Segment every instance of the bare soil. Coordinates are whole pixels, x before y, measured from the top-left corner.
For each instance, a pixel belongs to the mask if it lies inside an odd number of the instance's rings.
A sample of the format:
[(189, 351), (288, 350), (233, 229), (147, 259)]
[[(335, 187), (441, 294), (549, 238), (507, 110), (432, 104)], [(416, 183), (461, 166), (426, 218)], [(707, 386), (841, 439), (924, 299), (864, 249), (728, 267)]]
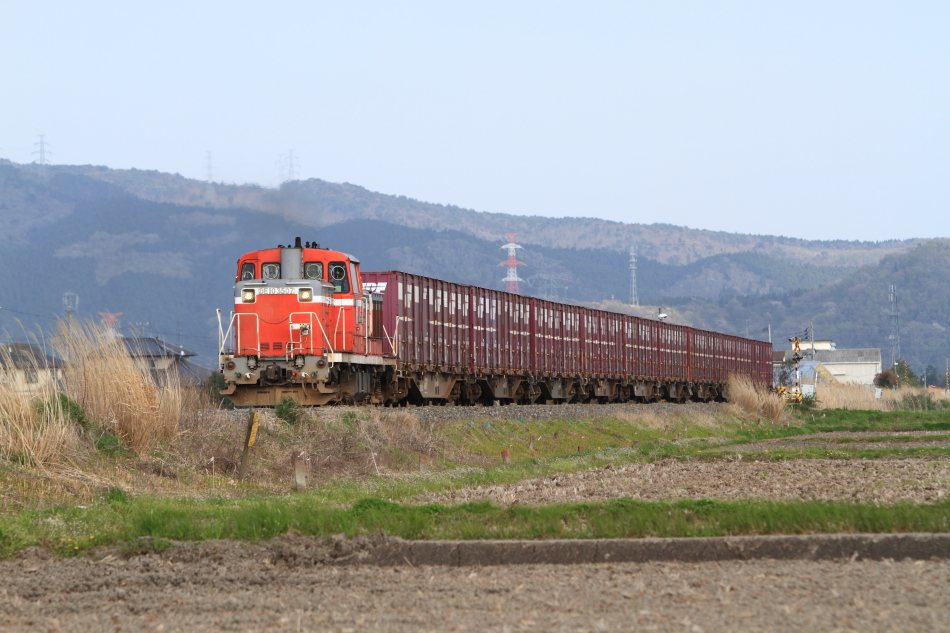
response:
[(559, 474), (507, 484), (469, 488), (416, 496), (413, 501), (424, 503), (459, 503), (486, 499), (500, 505), (530, 505), (612, 499), (625, 496), (637, 499), (665, 500), (710, 498), (715, 499), (847, 500), (882, 503), (905, 501), (930, 502), (945, 498), (950, 490), (950, 460), (934, 459), (808, 459), (784, 461), (752, 461), (733, 458), (733, 461), (697, 462), (663, 460), (648, 464), (613, 466), (582, 472)]
[(183, 558), (177, 547), (158, 555), (52, 560), (37, 550), (21, 560), (0, 562), (0, 629), (7, 631), (164, 631), (468, 631), (949, 631), (950, 623), (950, 561), (736, 561), (709, 563), (642, 563), (460, 568), (440, 567), (332, 567), (290, 557), (275, 557), (273, 547), (219, 542), (204, 544), (192, 558)]

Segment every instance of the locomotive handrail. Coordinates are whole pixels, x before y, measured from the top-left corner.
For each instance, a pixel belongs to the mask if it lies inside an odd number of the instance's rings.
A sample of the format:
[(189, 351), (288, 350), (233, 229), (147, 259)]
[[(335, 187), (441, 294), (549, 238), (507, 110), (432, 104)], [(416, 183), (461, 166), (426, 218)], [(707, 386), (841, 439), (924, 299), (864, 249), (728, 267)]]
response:
[[(310, 320), (309, 324), (312, 332), (314, 321), (319, 328), (323, 337), (323, 340), (326, 345), (327, 349), (331, 354), (335, 353), (332, 344), (327, 335), (317, 314), (313, 312), (292, 312), (288, 318), (288, 325), (289, 329), (293, 324), (293, 319), (294, 315), (306, 315)], [(311, 337), (311, 340), (309, 348), (311, 353), (313, 353), (313, 341)], [(292, 346), (294, 342), (291, 338), (290, 345)], [(302, 341), (300, 341), (301, 345), (300, 349), (303, 350)], [(291, 337), (292, 335), (292, 328), (291, 331)]]
[(383, 329), (384, 335), (390, 341), (392, 354), (394, 357), (398, 357), (395, 347), (395, 339), (398, 333), (398, 328), (400, 320), (404, 321), (408, 320), (406, 318), (401, 316), (397, 316), (395, 321), (394, 332), (391, 338), (386, 330), (385, 325), (383, 325)]
[[(243, 350), (255, 350), (260, 356), (260, 321), (258, 315), (254, 313), (232, 313), (228, 329), (225, 335), (226, 338), (230, 336), (236, 322), (238, 327), (235, 331), (235, 350), (238, 354)], [(237, 337), (239, 336), (240, 320), (241, 317), (254, 317), (255, 321), (255, 330), (257, 342), (257, 347), (237, 348)]]
[(341, 351), (344, 351), (346, 346), (345, 333), (345, 318), (344, 307), (342, 306), (338, 309), (338, 314), (333, 332), (334, 336), (334, 341), (337, 334), (337, 330), (341, 323), (343, 324), (342, 328)]
[[(219, 355), (223, 354), (224, 344), (224, 334), (222, 320), (222, 311), (220, 308), (216, 310), (217, 314), (218, 322), (218, 329), (219, 351)], [(230, 330), (230, 324), (229, 326), (229, 332)]]

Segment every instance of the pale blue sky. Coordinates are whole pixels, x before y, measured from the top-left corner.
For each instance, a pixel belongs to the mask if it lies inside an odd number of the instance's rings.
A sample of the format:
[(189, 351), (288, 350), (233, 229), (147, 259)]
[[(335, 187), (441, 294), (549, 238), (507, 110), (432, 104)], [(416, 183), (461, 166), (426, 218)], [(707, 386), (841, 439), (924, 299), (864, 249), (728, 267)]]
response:
[(494, 212), (558, 216), (593, 216), (631, 222), (662, 222), (720, 230), (822, 238), (875, 239), (950, 236), (950, 2), (394, 2), (374, 3), (48, 2), (0, 1), (0, 156), (28, 163), (37, 134), (46, 133), (56, 162), (156, 169), (202, 178), (206, 150), (213, 151), (215, 180), (275, 184), (278, 156), (293, 148), (304, 176), (358, 184), (377, 191)]

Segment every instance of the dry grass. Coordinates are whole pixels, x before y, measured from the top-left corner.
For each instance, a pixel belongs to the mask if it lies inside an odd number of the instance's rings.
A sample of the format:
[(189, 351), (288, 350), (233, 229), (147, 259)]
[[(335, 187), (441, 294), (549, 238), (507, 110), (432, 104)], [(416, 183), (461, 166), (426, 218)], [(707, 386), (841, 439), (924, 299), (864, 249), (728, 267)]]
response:
[(62, 383), (63, 392), (80, 405), (88, 416), (102, 429), (113, 433), (130, 449), (140, 455), (145, 454), (156, 441), (176, 437), (186, 399), (181, 386), (173, 377), (167, 385), (158, 385), (149, 374), (139, 370), (123, 345), (105, 329), (94, 325), (74, 323), (70, 326), (61, 324), (54, 339), (54, 347), (67, 364)]
[[(137, 455), (144, 455), (160, 441), (176, 439), (182, 422), (195, 429), (208, 397), (195, 389), (184, 388), (174, 378), (166, 384), (156, 384), (151, 375), (138, 369), (122, 344), (101, 327), (78, 323), (60, 323), (56, 333), (47, 340), (66, 365), (54, 381), (28, 385), (31, 389), (15, 386), (10, 382), (0, 385), (0, 455), (12, 462), (38, 466), (71, 463), (79, 449), (94, 442), (96, 434), (111, 433)], [(90, 428), (83, 428), (75, 418), (75, 411), (65, 410), (61, 392), (81, 407)], [(44, 364), (41, 359), (33, 359), (33, 365), (43, 368)], [(40, 343), (42, 335), (30, 337)]]
[(767, 419), (773, 422), (779, 422), (785, 417), (784, 404), (782, 397), (763, 386), (755, 384), (746, 376), (730, 375), (727, 385), (727, 399), (738, 409)]
[(70, 419), (68, 413), (63, 411), (56, 393), (52, 386), (42, 386), (30, 393), (19, 391), (5, 384), (0, 390), (0, 456), (15, 462), (36, 466), (48, 465), (65, 456), (72, 455), (77, 445), (78, 436), (76, 426)]
[(684, 426), (706, 428), (711, 429), (720, 428), (726, 421), (719, 418), (715, 415), (703, 412), (689, 412), (673, 414), (667, 413), (659, 413), (649, 410), (641, 412), (616, 411), (610, 415), (615, 418), (631, 423), (641, 428), (664, 432), (669, 432)]
[(850, 383), (842, 384), (819, 384), (816, 389), (817, 402), (816, 407), (822, 409), (839, 409), (862, 410), (890, 411), (903, 407), (909, 398), (929, 398), (937, 402), (949, 402), (947, 394), (942, 391), (928, 390), (912, 387), (903, 387), (895, 391), (884, 389), (881, 398), (875, 398), (874, 388)]

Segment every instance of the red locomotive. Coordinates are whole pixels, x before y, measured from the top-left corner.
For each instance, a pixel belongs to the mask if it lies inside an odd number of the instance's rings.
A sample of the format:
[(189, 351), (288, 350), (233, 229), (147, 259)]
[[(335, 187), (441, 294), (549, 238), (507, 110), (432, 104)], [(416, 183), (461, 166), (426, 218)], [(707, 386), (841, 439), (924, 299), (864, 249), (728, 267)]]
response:
[(771, 344), (647, 319), (559, 303), (400, 272), (361, 272), (358, 258), (296, 239), (296, 244), (247, 253), (238, 260), (234, 295), (235, 307), (226, 330), (219, 314), (220, 364), (228, 388), (221, 392), (240, 406), (270, 406), (288, 394), (301, 404), (368, 403), (395, 406), (409, 404), (471, 404), (714, 400), (722, 398), (729, 374), (745, 374), (758, 383), (772, 383)]

